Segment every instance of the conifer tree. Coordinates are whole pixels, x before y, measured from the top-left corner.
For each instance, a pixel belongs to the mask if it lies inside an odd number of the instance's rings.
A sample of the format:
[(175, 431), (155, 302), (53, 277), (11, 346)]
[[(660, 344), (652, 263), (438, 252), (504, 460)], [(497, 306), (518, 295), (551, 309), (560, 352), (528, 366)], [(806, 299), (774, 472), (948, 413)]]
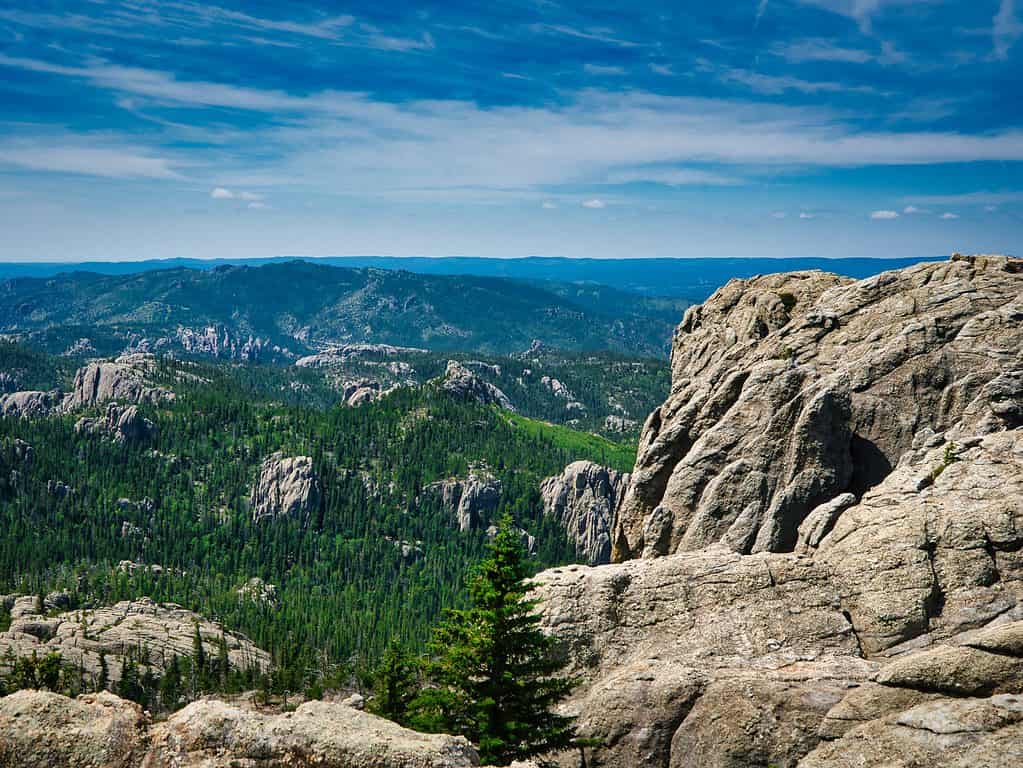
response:
[(552, 708), (570, 692), (576, 681), (557, 675), (564, 665), (555, 654), (555, 640), (541, 631), (535, 609), (538, 601), (526, 597), (531, 586), (518, 533), (510, 516), (504, 515), (493, 543), (489, 546), (490, 556), (480, 565), (470, 585), (471, 608), (451, 611), (434, 633), (426, 672), (433, 685), (426, 687), (413, 704), (412, 724), (422, 729), (462, 734), (478, 746), (482, 762), (504, 766), (517, 759), (526, 759), (571, 746), (573, 735), (572, 719), (552, 712)]
[(392, 639), (385, 652), (374, 676), (373, 685), (373, 698), (370, 704), (370, 711), (405, 726), (408, 722), (409, 708), (417, 693), (417, 672), (415, 663), (398, 640)]

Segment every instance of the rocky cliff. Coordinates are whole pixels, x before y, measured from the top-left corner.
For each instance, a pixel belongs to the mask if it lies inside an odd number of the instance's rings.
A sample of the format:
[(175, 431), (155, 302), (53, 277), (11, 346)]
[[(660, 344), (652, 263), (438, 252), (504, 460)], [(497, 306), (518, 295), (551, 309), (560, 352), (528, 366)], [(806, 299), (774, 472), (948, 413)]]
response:
[(585, 460), (567, 465), (562, 474), (545, 479), (542, 483), (540, 489), (545, 514), (558, 520), (575, 542), (577, 554), (592, 565), (610, 563), (612, 521), (630, 476)]
[[(242, 635), (224, 630), (221, 626), (175, 604), (155, 602), (147, 598), (119, 602), (113, 605), (67, 611), (51, 615), (45, 611), (60, 602), (59, 595), (46, 606), (39, 606), (36, 596), (0, 596), (0, 603), (10, 612), (11, 626), (0, 634), (0, 659), (6, 658), (8, 651), (15, 657), (60, 653), (64, 663), (73, 669), (81, 669), (87, 678), (97, 679), (100, 673), (100, 655), (106, 655), (109, 678), (112, 683), (119, 681), (124, 657), (145, 648), (145, 667), (161, 674), (174, 656), (189, 657), (193, 652), (194, 637), (197, 628), (207, 654), (215, 658), (221, 636), (226, 641), (229, 664), (237, 670), (270, 669), (270, 656)], [(3, 664), (0, 660), (0, 672), (8, 673)]]
[(287, 457), (277, 451), (264, 460), (250, 494), (250, 505), (253, 522), (258, 522), (285, 517), (295, 518), (306, 524), (314, 511), (318, 510), (322, 501), (322, 488), (321, 483), (313, 468), (312, 458), (307, 456)]
[(460, 531), (465, 532), (479, 528), (492, 517), (500, 502), (501, 482), (485, 467), (473, 467), (465, 478), (451, 478), (430, 484), (423, 490), (427, 493), (435, 495), (444, 507), (449, 510), (456, 522)]
[(116, 360), (90, 363), (76, 372), (73, 390), (65, 399), (64, 408), (69, 411), (104, 403), (112, 400), (140, 404), (144, 403), (158, 404), (174, 398), (174, 393), (162, 387), (149, 385), (145, 375), (155, 367), (155, 357), (141, 354), (119, 356)]
[(733, 281), (687, 313), (674, 338), (672, 394), (646, 421), (635, 471), (615, 522), (614, 566), (558, 568), (540, 575), (545, 624), (565, 640), (573, 668), (586, 681), (567, 708), (579, 714), (582, 734), (602, 741), (591, 764), (723, 767), (1005, 765), (1019, 760), (1023, 735), (1023, 340), (1023, 263), (1002, 257), (954, 257), (950, 262), (922, 265), (856, 282), (813, 271)]
[(483, 404), (496, 404), (500, 407), (514, 411), (514, 407), (503, 391), (494, 385), (489, 383), (457, 361), (451, 360), (448, 364), (441, 382), (442, 389), (456, 397), (467, 400), (474, 400)]

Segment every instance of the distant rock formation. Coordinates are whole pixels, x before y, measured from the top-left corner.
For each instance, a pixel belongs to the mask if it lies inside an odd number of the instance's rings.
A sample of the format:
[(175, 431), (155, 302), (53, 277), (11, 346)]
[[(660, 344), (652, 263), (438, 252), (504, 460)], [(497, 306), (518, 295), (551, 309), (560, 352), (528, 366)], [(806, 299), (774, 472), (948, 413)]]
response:
[(46, 416), (59, 410), (61, 406), (63, 398), (58, 389), (50, 391), (21, 391), (0, 395), (0, 415), (8, 417), (33, 418), (38, 418)]
[(615, 524), (614, 565), (552, 569), (536, 576), (545, 624), (564, 644), (574, 670), (586, 681), (566, 707), (579, 715), (579, 734), (597, 741), (594, 764), (632, 766), (851, 768), (855, 766), (999, 766), (1018, 761), (1023, 737), (1023, 336), (1023, 262), (1001, 257), (954, 257), (950, 262), (926, 264), (856, 282), (813, 271), (733, 281), (687, 314), (674, 339), (672, 393), (645, 423), (638, 460)]
[(578, 461), (567, 465), (561, 475), (547, 478), (541, 483), (540, 490), (545, 514), (558, 520), (575, 542), (577, 554), (592, 565), (609, 563), (611, 553), (611, 534), (614, 516), (630, 476), (588, 461)]
[(297, 367), (330, 367), (339, 366), (348, 361), (370, 357), (390, 357), (406, 354), (424, 353), (428, 350), (411, 347), (401, 347), (385, 344), (361, 343), (353, 343), (328, 347), (316, 354), (303, 357), (294, 362)]
[(149, 355), (133, 354), (122, 356), (113, 361), (93, 362), (78, 370), (75, 377), (73, 390), (64, 402), (64, 410), (71, 411), (100, 404), (113, 400), (130, 403), (159, 405), (174, 399), (174, 393), (166, 388), (148, 385), (144, 375), (155, 367), (155, 359)]
[(36, 596), (0, 595), (0, 601), (10, 613), (11, 626), (0, 634), (0, 671), (10, 672), (2, 667), (9, 650), (16, 657), (59, 652), (65, 664), (73, 668), (80, 668), (89, 676), (98, 678), (100, 670), (100, 653), (106, 654), (109, 678), (113, 682), (119, 681), (123, 659), (129, 652), (144, 648), (148, 650), (143, 668), (161, 674), (174, 656), (187, 657), (192, 654), (196, 625), (209, 658), (215, 657), (221, 635), (227, 644), (229, 663), (237, 670), (270, 669), (270, 656), (246, 638), (177, 605), (169, 603), (159, 604), (147, 598), (120, 602), (109, 606), (69, 611), (53, 616), (40, 613)]
[(240, 334), (234, 334), (225, 327), (213, 325), (198, 329), (179, 327), (176, 332), (176, 339), (184, 351), (194, 354), (202, 354), (224, 359), (235, 359), (247, 362), (258, 362), (269, 351), (281, 351), (272, 346), (269, 339), (254, 337), (250, 334), (243, 338)]
[(285, 457), (283, 453), (277, 452), (267, 457), (262, 463), (259, 474), (250, 494), (250, 505), (253, 523), (286, 517), (298, 520), (307, 525), (311, 515), (322, 504), (322, 488), (321, 483), (313, 468), (312, 458), (307, 456)]
[(495, 404), (507, 410), (514, 411), (514, 407), (509, 399), (502, 390), (486, 381), (457, 361), (451, 360), (447, 365), (441, 384), (443, 390), (462, 399), (473, 400), (483, 404)]
[(191, 703), (162, 722), (154, 723), (139, 706), (106, 692), (71, 699), (50, 692), (24, 690), (0, 699), (0, 763), (9, 768), (50, 768), (54, 766), (91, 766), (95, 768), (223, 768), (249, 766), (282, 766), (330, 768), (471, 768), (480, 764), (476, 750), (462, 737), (417, 733), (343, 703), (308, 701), (290, 713), (266, 714), (215, 699), (204, 699)]
[(443, 505), (449, 510), (456, 521), (460, 531), (465, 532), (480, 528), (484, 522), (490, 519), (496, 510), (500, 500), (501, 482), (484, 468), (473, 468), (465, 478), (451, 478), (433, 483), (427, 486), (423, 491), (438, 495)]
[(123, 407), (113, 402), (108, 404), (104, 417), (83, 417), (77, 420), (74, 427), (77, 434), (103, 435), (108, 436), (119, 442), (136, 442), (153, 439), (158, 431), (154, 423), (142, 415), (136, 404)]

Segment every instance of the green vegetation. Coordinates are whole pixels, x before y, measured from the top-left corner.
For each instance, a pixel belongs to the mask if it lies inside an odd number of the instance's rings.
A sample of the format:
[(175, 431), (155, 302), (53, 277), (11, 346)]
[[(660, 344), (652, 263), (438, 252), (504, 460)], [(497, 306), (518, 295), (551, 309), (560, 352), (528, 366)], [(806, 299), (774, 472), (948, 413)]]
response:
[(576, 685), (573, 679), (559, 675), (565, 663), (556, 656), (556, 640), (541, 631), (535, 609), (538, 602), (527, 598), (529, 572), (512, 518), (504, 516), (487, 558), (478, 567), (469, 588), (471, 604), (467, 609), (449, 611), (446, 620), (435, 629), (424, 671), (429, 682), (411, 704), (411, 724), (422, 730), (464, 735), (479, 748), (482, 763), (506, 765), (517, 759), (526, 759), (572, 746), (573, 735), (572, 719), (552, 712), (553, 707), (566, 697)]
[[(450, 510), (428, 485), (484, 465), (502, 485), (494, 517), (507, 514), (537, 539), (537, 551), (526, 567), (532, 570), (572, 561), (575, 550), (558, 524), (542, 515), (538, 483), (574, 460), (587, 459), (629, 469), (634, 448), (449, 397), (432, 386), (400, 389), (380, 400), (355, 408), (322, 406), (330, 391), (309, 371), (299, 379), (279, 368), (163, 361), (155, 378), (172, 385), (179, 396), (166, 407), (141, 406), (159, 430), (150, 442), (134, 443), (76, 434), (73, 423), (82, 413), (32, 420), (0, 418), (0, 445), (30, 444), (32, 460), (20, 462), (13, 451), (3, 460), (16, 470), (17, 483), (0, 490), (0, 592), (38, 594), (62, 588), (70, 594), (72, 609), (143, 596), (178, 603), (245, 633), (270, 652), (279, 668), (267, 685), (269, 691), (305, 691), (374, 666), (393, 636), (414, 652), (422, 649), (441, 610), (466, 603), (465, 574), (485, 553), (487, 519), (478, 531), (459, 533)], [(263, 459), (274, 451), (310, 456), (323, 488), (323, 502), (307, 521), (285, 518), (254, 523), (249, 508), (250, 489)], [(238, 592), (254, 576), (276, 586), (277, 601), (264, 603)], [(309, 390), (289, 386), (292, 381), (309, 382)], [(71, 490), (54, 491), (59, 482)]]
[(530, 438), (570, 454), (593, 456), (596, 462), (623, 472), (630, 472), (635, 464), (636, 456), (636, 446), (618, 443), (594, 434), (581, 432), (559, 425), (547, 423), (509, 412), (501, 412), (502, 417), (510, 424)]

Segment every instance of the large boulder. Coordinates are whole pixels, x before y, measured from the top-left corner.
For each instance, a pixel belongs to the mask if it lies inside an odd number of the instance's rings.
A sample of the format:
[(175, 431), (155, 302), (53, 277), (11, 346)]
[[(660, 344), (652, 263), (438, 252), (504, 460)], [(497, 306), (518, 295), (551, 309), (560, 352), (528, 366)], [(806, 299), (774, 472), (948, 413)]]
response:
[(9, 768), (132, 768), (140, 765), (148, 747), (146, 728), (149, 721), (140, 706), (105, 691), (72, 699), (45, 691), (21, 690), (0, 699), (0, 764)]
[(630, 476), (585, 460), (568, 464), (560, 475), (547, 478), (541, 483), (540, 490), (545, 514), (558, 520), (575, 542), (577, 554), (592, 565), (610, 562), (611, 546), (610, 536), (615, 513)]
[(152, 724), (139, 706), (106, 692), (72, 699), (48, 692), (25, 690), (0, 699), (0, 763), (7, 768), (214, 768), (249, 768), (277, 766), (300, 768), (471, 768), (480, 764), (476, 751), (464, 737), (420, 734), (343, 703), (306, 702), (290, 713), (264, 714), (244, 706), (213, 699), (195, 701), (162, 722)]
[(233, 766), (283, 766), (329, 768), (467, 768), (480, 765), (476, 751), (464, 737), (420, 734), (345, 704), (313, 701), (302, 704), (292, 713), (272, 715), (256, 713), (221, 701), (208, 699), (194, 702), (152, 729), (152, 745), (145, 764), (146, 768), (229, 768)]
[(282, 452), (274, 452), (262, 462), (259, 474), (250, 494), (250, 505), (253, 522), (259, 522), (281, 518), (292, 518), (308, 525), (312, 513), (319, 509), (323, 498), (321, 482), (313, 467), (312, 458), (307, 456), (287, 457)]

